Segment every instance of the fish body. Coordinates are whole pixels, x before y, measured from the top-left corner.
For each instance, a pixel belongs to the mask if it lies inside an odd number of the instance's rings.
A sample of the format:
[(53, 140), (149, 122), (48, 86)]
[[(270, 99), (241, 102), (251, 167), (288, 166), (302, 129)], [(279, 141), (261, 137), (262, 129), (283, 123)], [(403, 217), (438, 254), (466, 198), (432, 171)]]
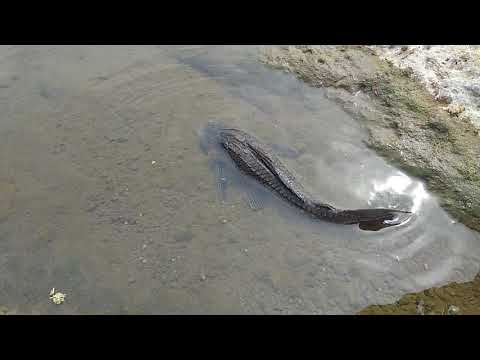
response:
[(338, 209), (328, 204), (319, 201), (306, 191), (303, 187), (275, 155), (270, 147), (260, 141), (255, 137), (239, 129), (227, 128), (220, 124), (211, 122), (207, 127), (208, 136), (203, 148), (207, 148), (213, 144), (220, 145), (228, 154), (239, 169), (276, 193), (290, 203), (302, 209), (317, 218), (340, 224), (358, 224), (362, 230), (377, 230), (402, 223), (399, 218), (412, 212), (381, 208), (346, 210)]

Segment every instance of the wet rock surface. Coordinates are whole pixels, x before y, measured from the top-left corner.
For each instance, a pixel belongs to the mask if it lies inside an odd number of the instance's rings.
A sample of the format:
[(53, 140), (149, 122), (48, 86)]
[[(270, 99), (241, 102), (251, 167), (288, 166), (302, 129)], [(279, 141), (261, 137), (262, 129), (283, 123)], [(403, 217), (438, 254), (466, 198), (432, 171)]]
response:
[(463, 45), (438, 45), (434, 46), (422, 45), (411, 45), (409, 46), (375, 46), (371, 47), (381, 58), (391, 62), (395, 66), (410, 72), (414, 78), (422, 83), (430, 93), (438, 100), (449, 104), (447, 111), (453, 110), (452, 113), (470, 121), (480, 128), (480, 87), (478, 81), (480, 74), (480, 50), (479, 46)]

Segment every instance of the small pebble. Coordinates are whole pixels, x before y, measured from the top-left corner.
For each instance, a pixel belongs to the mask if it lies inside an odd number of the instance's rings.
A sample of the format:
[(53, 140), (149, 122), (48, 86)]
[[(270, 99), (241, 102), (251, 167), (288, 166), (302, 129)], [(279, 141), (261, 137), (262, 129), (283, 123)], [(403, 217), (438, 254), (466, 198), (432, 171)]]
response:
[(142, 249), (146, 249), (147, 245), (145, 244), (143, 244)]
[(228, 220), (224, 219), (223, 218), (222, 223), (227, 223), (227, 221)]
[(128, 222), (126, 221), (123, 223), (126, 225), (128, 225)]
[(153, 160), (151, 163), (153, 165), (157, 164), (155, 163), (157, 162)]
[(448, 308), (447, 312), (450, 314), (454, 314), (458, 313), (460, 309), (458, 309), (460, 308), (454, 305), (450, 305)]
[(399, 263), (400, 259), (398, 255), (397, 254), (395, 257), (396, 261), (398, 261)]
[(248, 249), (244, 249), (244, 252), (248, 252)]
[(206, 277), (203, 273), (201, 276), (201, 280), (204, 281), (206, 280)]
[(427, 270), (428, 270), (428, 265), (426, 264), (424, 264), (424, 269)]
[(147, 263), (147, 259), (143, 259), (142, 262), (142, 263), (146, 264), (144, 263)]
[(424, 315), (424, 305), (425, 305), (423, 300), (421, 300), (417, 303), (416, 307), (416, 310), (417, 314)]

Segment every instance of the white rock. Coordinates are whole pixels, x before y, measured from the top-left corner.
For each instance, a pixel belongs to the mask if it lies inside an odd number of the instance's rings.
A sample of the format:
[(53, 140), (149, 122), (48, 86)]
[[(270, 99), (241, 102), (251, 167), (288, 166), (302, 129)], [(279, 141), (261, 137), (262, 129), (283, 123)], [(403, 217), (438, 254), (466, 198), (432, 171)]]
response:
[(448, 308), (447, 312), (450, 314), (455, 314), (459, 312), (460, 311), (459, 307), (458, 307), (454, 305), (450, 305)]

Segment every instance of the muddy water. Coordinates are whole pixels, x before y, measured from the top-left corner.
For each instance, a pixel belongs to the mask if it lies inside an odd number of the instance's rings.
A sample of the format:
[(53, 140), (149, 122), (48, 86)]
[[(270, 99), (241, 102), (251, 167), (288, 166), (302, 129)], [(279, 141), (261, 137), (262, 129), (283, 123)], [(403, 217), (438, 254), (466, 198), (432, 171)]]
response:
[[(449, 282), (471, 280), (479, 270), (480, 236), (451, 221), (419, 182), (395, 170), (363, 145), (364, 133), (360, 126), (318, 90), (309, 88), (289, 75), (267, 69), (257, 63), (257, 47), (83, 46), (5, 46), (0, 48), (0, 303), (12, 313), (41, 314), (83, 313), (252, 314), (351, 314), (368, 305), (394, 301), (406, 293)], [(199, 131), (211, 120), (221, 120), (250, 132), (263, 140), (298, 150), (299, 157), (281, 159), (312, 194), (337, 207), (352, 208), (375, 206), (412, 209), (417, 215), (407, 224), (374, 232), (315, 221), (273, 196), (263, 208), (254, 211), (248, 206), (242, 188), (227, 188), (228, 202), (218, 202), (216, 178), (208, 165), (209, 157), (199, 150)], [(52, 287), (67, 294), (65, 303), (57, 307), (47, 298)]]

